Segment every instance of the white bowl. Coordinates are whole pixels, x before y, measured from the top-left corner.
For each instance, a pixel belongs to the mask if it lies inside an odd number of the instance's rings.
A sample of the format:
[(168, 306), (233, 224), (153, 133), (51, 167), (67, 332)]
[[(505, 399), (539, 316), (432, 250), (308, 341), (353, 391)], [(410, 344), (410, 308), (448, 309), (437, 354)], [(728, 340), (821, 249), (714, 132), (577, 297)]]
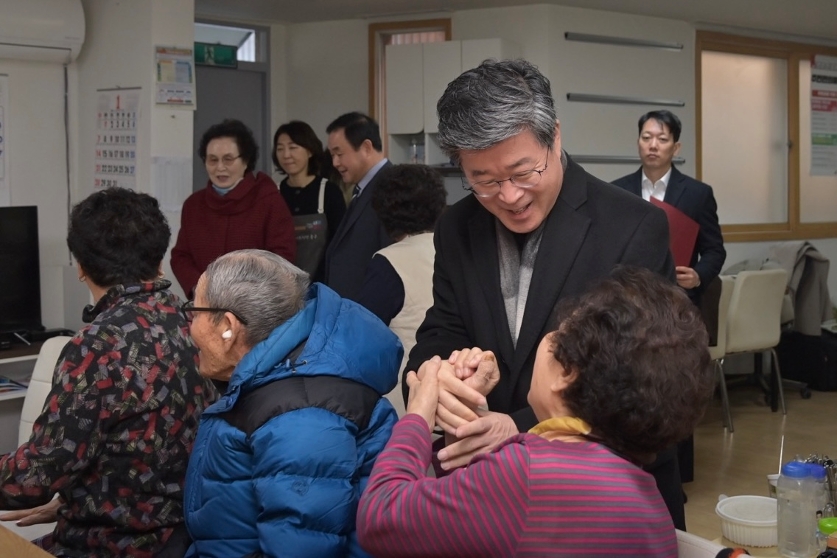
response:
[(731, 542), (745, 546), (762, 547), (777, 546), (777, 501), (773, 498), (758, 496), (744, 495), (729, 497), (721, 496), (716, 507), (716, 513), (721, 519), (723, 536)]

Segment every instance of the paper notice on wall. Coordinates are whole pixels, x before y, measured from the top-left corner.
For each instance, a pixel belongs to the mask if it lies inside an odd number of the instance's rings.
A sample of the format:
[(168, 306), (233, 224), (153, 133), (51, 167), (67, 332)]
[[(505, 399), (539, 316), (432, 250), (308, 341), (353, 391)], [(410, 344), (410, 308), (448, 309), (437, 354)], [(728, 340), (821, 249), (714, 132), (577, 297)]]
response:
[(137, 128), (139, 117), (139, 99), (141, 91), (139, 87), (110, 90), (97, 90), (97, 96), (94, 188), (98, 190), (110, 187), (130, 188), (136, 190)]
[(189, 48), (156, 47), (155, 52), (156, 74), (156, 103), (164, 104), (190, 106), (195, 107), (195, 91), (193, 50)]
[(6, 154), (8, 145), (7, 123), (8, 107), (8, 76), (0, 74), (0, 206), (9, 206), (11, 202), (10, 189), (7, 170), (8, 167)]
[(811, 176), (837, 176), (837, 57), (816, 55), (812, 61), (811, 76), (811, 172)]
[(191, 157), (168, 157), (156, 156), (152, 158), (151, 193), (158, 201), (164, 212), (171, 213), (180, 212), (183, 203), (192, 192), (192, 180), (193, 166)]

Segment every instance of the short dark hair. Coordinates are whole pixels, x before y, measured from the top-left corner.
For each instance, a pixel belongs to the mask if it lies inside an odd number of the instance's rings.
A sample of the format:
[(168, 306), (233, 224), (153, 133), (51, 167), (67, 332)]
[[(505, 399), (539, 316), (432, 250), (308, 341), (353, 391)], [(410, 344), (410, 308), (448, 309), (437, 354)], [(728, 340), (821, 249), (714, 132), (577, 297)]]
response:
[(396, 240), (404, 236), (433, 230), (437, 221), (446, 207), (446, 190), (441, 175), (426, 165), (412, 164), (401, 164), (387, 167), (381, 170), (370, 201), (381, 223), (389, 236)]
[(167, 250), (171, 234), (169, 226), (156, 199), (149, 195), (115, 187), (95, 192), (74, 206), (71, 212), (67, 238), (68, 247), (91, 281), (102, 288), (151, 280), (157, 277), (160, 265)]
[(647, 269), (620, 266), (574, 303), (561, 305), (558, 330), (550, 334), (552, 354), (568, 373), (576, 373), (575, 379), (561, 394), (563, 402), (574, 415), (588, 423), (592, 429), (591, 435), (616, 452), (642, 463), (650, 462), (656, 453), (689, 436), (704, 413), (714, 389), (715, 378), (708, 351), (708, 336), (699, 312), (682, 289)]
[(675, 143), (679, 140), (682, 128), (680, 120), (675, 114), (667, 110), (657, 110), (655, 111), (651, 111), (645, 114), (639, 119), (638, 124), (639, 134), (641, 135), (643, 127), (649, 119), (653, 119), (661, 124), (666, 126), (673, 137)]
[(376, 151), (382, 152), (382, 144), (379, 126), (377, 122), (372, 118), (360, 112), (350, 112), (339, 117), (332, 122), (327, 128), (327, 133), (330, 134), (335, 131), (342, 129), (347, 140), (354, 149), (357, 151), (365, 140), (369, 140)]
[(295, 120), (284, 124), (278, 127), (273, 137), (273, 148), (271, 152), (272, 160), (277, 170), (283, 174), (287, 174), (282, 168), (276, 155), (276, 148), (280, 135), (285, 134), (296, 144), (310, 151), (312, 155), (309, 159), (307, 170), (308, 174), (313, 175), (320, 175), (322, 171), (322, 165), (324, 157), (324, 152), (322, 143), (310, 125), (302, 121)]
[(225, 119), (220, 123), (212, 126), (206, 130), (201, 138), (198, 153), (201, 158), (205, 163), (208, 144), (214, 139), (224, 137), (228, 137), (234, 140), (239, 150), (239, 155), (246, 164), (246, 171), (253, 171), (258, 159), (259, 149), (252, 132), (243, 122), (233, 119)]

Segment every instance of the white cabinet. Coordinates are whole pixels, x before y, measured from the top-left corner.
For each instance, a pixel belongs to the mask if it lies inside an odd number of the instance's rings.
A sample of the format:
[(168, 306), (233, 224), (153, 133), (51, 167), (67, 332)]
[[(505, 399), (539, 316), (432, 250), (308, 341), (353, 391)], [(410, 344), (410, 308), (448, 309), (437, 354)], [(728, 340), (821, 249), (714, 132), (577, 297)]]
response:
[(436, 105), (449, 83), (466, 70), (476, 67), (486, 58), (505, 59), (517, 56), (516, 46), (499, 39), (479, 39), (433, 43), (402, 45), (391, 45), (386, 47), (386, 132), (388, 139), (388, 157), (394, 163), (408, 163), (417, 155), (418, 161), (430, 165), (449, 165), (449, 161), (439, 147), (436, 138), (438, 127)]
[(387, 128), (389, 134), (412, 134), (421, 133), (423, 128), (423, 114), (421, 110), (416, 111), (416, 107), (421, 107), (423, 103), (422, 75), (423, 53), (422, 44), (386, 46), (386, 90)]
[(436, 43), (428, 43), (423, 45), (423, 129), (425, 133), (436, 133), (438, 129), (438, 122), (436, 110), (436, 105), (450, 82), (460, 75), (462, 71), (461, 58), (461, 41), (447, 41)]

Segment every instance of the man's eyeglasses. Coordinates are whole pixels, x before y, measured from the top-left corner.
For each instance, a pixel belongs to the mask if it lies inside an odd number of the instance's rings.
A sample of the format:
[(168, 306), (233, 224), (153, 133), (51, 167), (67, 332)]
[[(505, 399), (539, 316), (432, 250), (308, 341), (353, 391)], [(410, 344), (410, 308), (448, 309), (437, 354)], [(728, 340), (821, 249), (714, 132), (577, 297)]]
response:
[(548, 168), (548, 154), (551, 148), (547, 147), (547, 160), (542, 169), (533, 169), (516, 173), (508, 178), (503, 180), (495, 180), (470, 183), (464, 175), (461, 179), (464, 190), (472, 192), (475, 196), (483, 198), (489, 198), (494, 196), (500, 191), (502, 183), (508, 181), (517, 187), (526, 189), (534, 187), (540, 182), (542, 175)]
[(227, 309), (221, 308), (199, 307), (195, 307), (193, 301), (189, 301), (181, 306), (179, 310), (187, 322), (191, 323), (193, 321), (196, 312), (221, 312), (225, 313), (228, 312), (232, 314), (244, 325), (248, 325), (247, 321), (234, 311)]
[(206, 164), (210, 166), (218, 166), (219, 162), (224, 164), (226, 166), (230, 165), (237, 159), (241, 157), (241, 155), (234, 156), (230, 155), (226, 155), (220, 158), (214, 157), (207, 157), (205, 160)]

